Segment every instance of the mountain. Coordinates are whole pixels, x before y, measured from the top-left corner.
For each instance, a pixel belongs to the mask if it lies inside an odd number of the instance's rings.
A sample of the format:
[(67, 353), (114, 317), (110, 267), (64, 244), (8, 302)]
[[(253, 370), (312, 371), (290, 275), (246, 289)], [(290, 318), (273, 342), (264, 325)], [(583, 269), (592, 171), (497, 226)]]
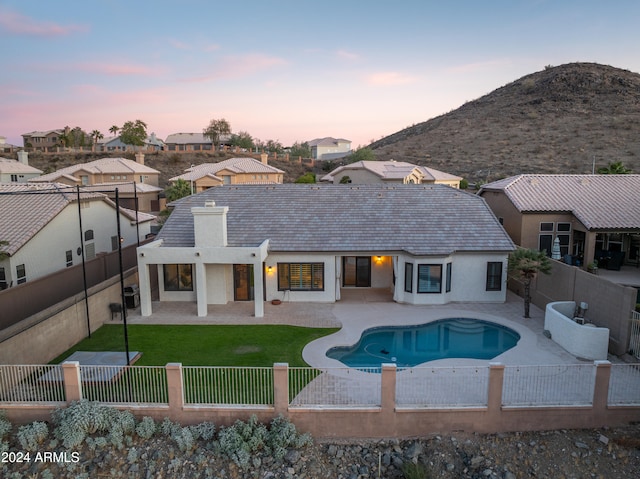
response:
[(640, 173), (640, 74), (596, 63), (573, 63), (554, 67), (547, 67), (542, 71), (525, 76), (455, 110), (400, 131), (369, 145), (379, 160), (394, 159), (431, 167), (464, 177), (471, 182), (484, 182), (522, 173), (591, 173), (595, 159), (595, 169), (619, 161), (635, 173)]

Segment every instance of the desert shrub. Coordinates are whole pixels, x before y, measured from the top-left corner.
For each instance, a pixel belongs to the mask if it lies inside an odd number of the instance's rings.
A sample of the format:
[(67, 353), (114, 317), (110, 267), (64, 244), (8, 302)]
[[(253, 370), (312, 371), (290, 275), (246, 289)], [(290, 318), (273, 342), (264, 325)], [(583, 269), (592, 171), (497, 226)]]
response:
[(428, 470), (425, 466), (419, 463), (405, 462), (402, 466), (402, 471), (404, 479), (430, 479), (431, 475)]
[(155, 434), (157, 430), (157, 426), (153, 418), (145, 416), (138, 424), (135, 429), (138, 436), (145, 440), (151, 438)]
[(311, 436), (307, 434), (299, 434), (296, 429), (295, 425), (282, 416), (274, 418), (269, 429), (267, 445), (272, 455), (277, 459), (282, 459), (289, 448), (301, 448), (311, 444), (312, 442)]
[(214, 437), (216, 428), (214, 424), (210, 422), (204, 422), (194, 426), (190, 426), (191, 431), (195, 439), (202, 439), (206, 441), (211, 441)]
[(22, 426), (18, 429), (17, 437), (23, 449), (29, 451), (35, 451), (49, 435), (49, 430), (47, 424), (43, 422), (33, 422), (33, 423)]
[(10, 432), (12, 428), (12, 424), (10, 423), (6, 417), (6, 414), (4, 410), (0, 410), (0, 439), (1, 441), (4, 437), (6, 435)]
[(221, 428), (218, 435), (218, 447), (221, 453), (236, 463), (239, 467), (244, 468), (248, 467), (251, 455), (252, 454), (264, 448), (267, 432), (266, 425), (258, 423), (256, 416), (252, 416), (247, 423), (238, 420), (231, 426), (225, 428)]
[(56, 426), (54, 433), (56, 437), (62, 441), (64, 447), (71, 448), (79, 446), (87, 436), (96, 433), (107, 433), (109, 441), (115, 446), (122, 447), (124, 437), (132, 434), (135, 429), (135, 419), (132, 413), (128, 411), (120, 411), (116, 409), (83, 399), (72, 403), (68, 408), (58, 409), (52, 414), (53, 421)]

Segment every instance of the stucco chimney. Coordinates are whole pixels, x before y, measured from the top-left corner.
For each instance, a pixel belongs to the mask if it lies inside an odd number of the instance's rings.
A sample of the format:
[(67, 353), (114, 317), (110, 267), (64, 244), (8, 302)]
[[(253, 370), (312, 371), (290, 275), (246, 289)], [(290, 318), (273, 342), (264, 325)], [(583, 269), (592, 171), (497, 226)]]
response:
[(21, 150), (17, 152), (18, 160), (21, 163), (25, 165), (28, 165), (28, 152), (24, 151), (25, 150)]
[(227, 218), (228, 206), (219, 207), (215, 205), (215, 201), (206, 201), (204, 207), (193, 207), (191, 211), (194, 218), (194, 234), (196, 247), (222, 247), (227, 246)]
[(261, 162), (266, 165), (267, 163), (268, 165), (268, 154), (266, 153), (262, 153), (261, 156)]
[(138, 152), (135, 154), (136, 162), (142, 165), (144, 165), (145, 164), (144, 159), (145, 155), (141, 152)]

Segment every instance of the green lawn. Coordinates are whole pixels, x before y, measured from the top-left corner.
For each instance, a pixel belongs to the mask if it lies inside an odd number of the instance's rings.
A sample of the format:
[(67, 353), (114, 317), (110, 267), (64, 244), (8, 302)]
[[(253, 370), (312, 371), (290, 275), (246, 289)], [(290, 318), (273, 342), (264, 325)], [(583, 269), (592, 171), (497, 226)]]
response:
[[(142, 357), (135, 365), (162, 366), (171, 362), (179, 362), (186, 366), (246, 366), (269, 367), (278, 362), (287, 362), (291, 367), (307, 366), (302, 357), (302, 351), (305, 345), (315, 339), (332, 333), (338, 330), (334, 328), (309, 328), (279, 325), (128, 325), (129, 350), (143, 352)], [(92, 334), (91, 338), (85, 339), (51, 362), (59, 363), (76, 351), (125, 351), (123, 325), (104, 325)]]

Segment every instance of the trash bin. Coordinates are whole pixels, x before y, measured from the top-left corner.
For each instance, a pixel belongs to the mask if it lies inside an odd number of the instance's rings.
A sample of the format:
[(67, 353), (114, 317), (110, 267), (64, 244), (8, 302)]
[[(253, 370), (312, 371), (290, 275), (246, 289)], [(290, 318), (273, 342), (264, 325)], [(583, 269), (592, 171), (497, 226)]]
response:
[(140, 300), (139, 288), (136, 284), (124, 287), (125, 303), (127, 308), (129, 309), (138, 308)]

